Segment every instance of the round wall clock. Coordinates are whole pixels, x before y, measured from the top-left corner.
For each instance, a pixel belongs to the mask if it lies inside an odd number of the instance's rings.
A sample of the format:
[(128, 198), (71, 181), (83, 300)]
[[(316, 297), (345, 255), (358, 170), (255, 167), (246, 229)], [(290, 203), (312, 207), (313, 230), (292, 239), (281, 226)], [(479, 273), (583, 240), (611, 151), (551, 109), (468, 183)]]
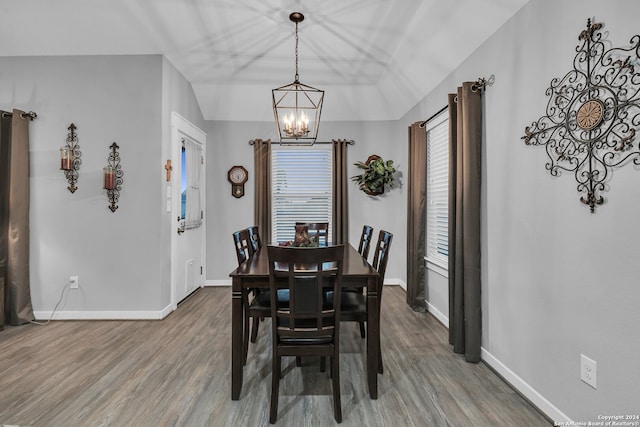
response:
[(242, 166), (236, 166), (231, 167), (228, 172), (228, 179), (231, 184), (232, 194), (234, 197), (239, 198), (244, 195), (244, 185), (248, 179), (248, 173), (246, 169)]

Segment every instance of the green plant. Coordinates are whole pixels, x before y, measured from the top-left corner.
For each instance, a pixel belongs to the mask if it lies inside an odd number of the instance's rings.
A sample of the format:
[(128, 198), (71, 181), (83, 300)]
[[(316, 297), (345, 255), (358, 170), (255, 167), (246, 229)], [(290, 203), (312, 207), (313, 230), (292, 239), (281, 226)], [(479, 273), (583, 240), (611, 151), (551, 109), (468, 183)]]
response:
[(370, 195), (378, 195), (384, 193), (385, 186), (393, 188), (394, 182), (394, 174), (396, 170), (393, 165), (393, 160), (389, 160), (385, 162), (382, 158), (374, 154), (369, 157), (366, 162), (357, 162), (353, 164), (364, 171), (362, 174), (351, 177), (354, 182), (356, 182), (361, 190)]

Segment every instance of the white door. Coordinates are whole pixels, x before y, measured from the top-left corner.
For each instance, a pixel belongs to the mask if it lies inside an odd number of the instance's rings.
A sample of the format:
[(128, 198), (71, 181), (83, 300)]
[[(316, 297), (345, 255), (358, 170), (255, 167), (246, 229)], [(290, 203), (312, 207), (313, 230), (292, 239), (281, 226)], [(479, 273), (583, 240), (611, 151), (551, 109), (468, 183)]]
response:
[[(167, 191), (171, 196), (172, 269), (172, 287), (171, 298), (173, 309), (177, 308), (177, 304), (195, 290), (204, 285), (205, 235), (206, 224), (204, 219), (205, 197), (205, 152), (206, 134), (177, 114), (172, 113), (172, 172), (170, 187)], [(197, 151), (199, 159), (197, 164), (194, 155)], [(194, 218), (201, 219), (199, 223)], [(190, 203), (197, 199), (197, 203)]]

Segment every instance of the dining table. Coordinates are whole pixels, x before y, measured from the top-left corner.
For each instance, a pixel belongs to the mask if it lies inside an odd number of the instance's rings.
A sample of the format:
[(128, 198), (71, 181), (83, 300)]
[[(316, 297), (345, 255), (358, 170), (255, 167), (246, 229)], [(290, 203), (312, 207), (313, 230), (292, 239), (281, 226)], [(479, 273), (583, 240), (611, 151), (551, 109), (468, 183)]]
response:
[[(250, 288), (258, 288), (269, 289), (269, 267), (267, 246), (265, 244), (247, 260), (229, 274), (232, 279), (232, 324), (231, 357), (231, 400), (239, 400), (241, 394), (243, 381), (243, 343), (244, 337), (243, 330), (245, 318), (243, 301)], [(344, 244), (343, 273), (343, 282), (348, 282), (350, 287), (355, 286), (366, 288), (367, 311), (366, 334), (366, 374), (370, 398), (377, 399), (378, 391), (378, 371), (380, 330), (379, 301), (379, 274), (359, 252), (350, 244)]]

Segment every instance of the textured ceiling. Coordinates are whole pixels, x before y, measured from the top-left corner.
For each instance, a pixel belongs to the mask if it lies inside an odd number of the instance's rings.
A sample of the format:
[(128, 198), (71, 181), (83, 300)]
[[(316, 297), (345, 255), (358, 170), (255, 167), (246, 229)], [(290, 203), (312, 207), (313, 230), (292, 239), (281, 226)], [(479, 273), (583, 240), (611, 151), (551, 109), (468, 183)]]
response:
[(3, 0), (0, 4), (0, 56), (162, 54), (191, 82), (205, 120), (272, 120), (271, 89), (292, 82), (295, 74), (294, 25), (287, 16), (294, 11), (303, 12), (305, 19), (299, 26), (299, 73), (301, 82), (325, 90), (325, 101), (322, 116), (324, 120), (381, 120), (398, 119), (417, 103), (529, 0), (522, 0), (290, 0)]

